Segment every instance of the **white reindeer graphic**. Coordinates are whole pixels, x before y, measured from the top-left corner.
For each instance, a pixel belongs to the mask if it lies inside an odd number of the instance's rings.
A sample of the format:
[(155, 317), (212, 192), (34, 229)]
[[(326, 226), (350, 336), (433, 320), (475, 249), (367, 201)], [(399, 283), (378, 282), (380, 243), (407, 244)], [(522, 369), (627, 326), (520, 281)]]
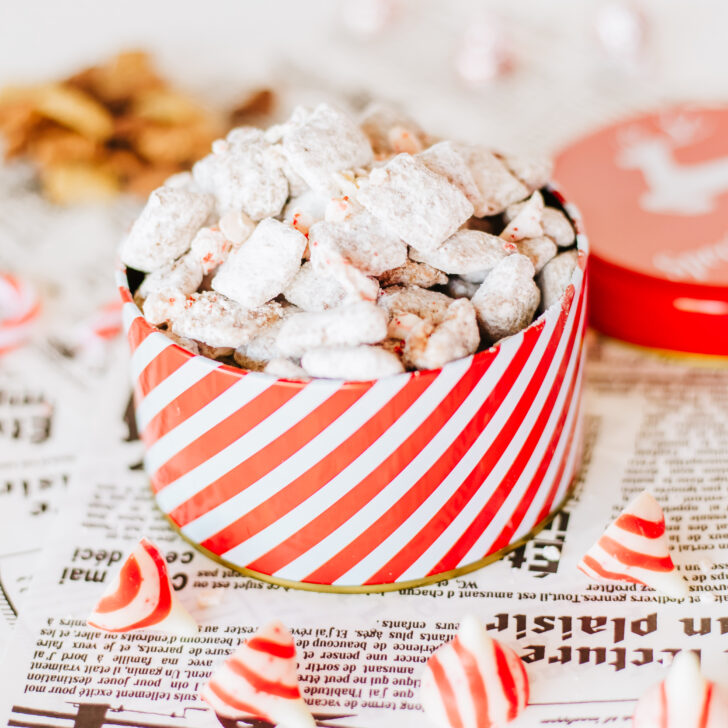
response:
[(616, 158), (617, 166), (627, 169), (637, 169), (641, 171), (648, 188), (639, 201), (641, 208), (648, 212), (692, 216), (710, 213), (714, 209), (717, 196), (728, 190), (728, 157), (690, 164), (680, 164), (674, 159), (673, 150), (704, 137), (705, 131), (699, 119), (690, 119), (684, 116), (662, 118), (659, 125), (663, 134), (650, 134), (637, 127), (629, 128), (617, 137), (619, 146)]

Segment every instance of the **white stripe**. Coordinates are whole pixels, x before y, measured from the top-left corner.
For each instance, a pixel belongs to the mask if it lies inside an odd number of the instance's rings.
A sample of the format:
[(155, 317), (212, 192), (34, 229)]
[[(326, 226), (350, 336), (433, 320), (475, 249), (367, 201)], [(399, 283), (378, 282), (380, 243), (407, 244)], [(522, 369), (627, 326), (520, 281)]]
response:
[(294, 454), (247, 488), (183, 527), (182, 531), (189, 538), (198, 542), (205, 540), (262, 503), (306, 472), (329, 454), (363, 425), (404, 387), (409, 381), (408, 376), (382, 378), (338, 418)]
[(137, 306), (132, 302), (125, 302), (122, 308), (122, 322), (124, 330), (128, 332), (133, 322), (137, 318), (143, 318)]
[(145, 461), (145, 470), (150, 477), (167, 461), (224, 419), (232, 414), (268, 388), (274, 380), (267, 377), (248, 374), (223, 392), (224, 396), (218, 396), (158, 439), (146, 452)]
[(155, 416), (172, 401), (178, 397), (212, 371), (219, 367), (221, 363), (199, 356), (195, 356), (186, 362), (148, 393), (136, 409), (136, 415), (139, 432), (143, 431), (151, 420)]
[[(419, 532), (440, 509), (460, 486), (482, 455), (478, 455), (477, 460), (472, 458), (472, 452), (477, 443), (487, 439), (486, 447), (492, 442), (517, 405), (523, 392), (527, 387), (547, 345), (559, 317), (553, 315), (545, 324), (543, 330), (522, 370), (504, 401), (498, 404), (498, 408), (469, 451), (414, 513), (368, 555), (337, 580), (336, 584), (354, 584), (363, 583), (375, 573)], [(440, 455), (461, 433), (475, 411), (462, 418), (453, 417), (423, 450), (418, 458), (420, 472), (426, 472)], [(398, 498), (408, 484), (416, 482), (420, 474), (417, 470), (411, 474), (410, 468), (400, 475), (406, 482), (395, 492), (391, 486), (376, 498), (367, 507), (373, 506), (380, 496), (391, 493)], [(378, 505), (380, 512), (385, 512), (395, 504), (391, 496)], [(446, 432), (454, 421), (456, 426), (453, 432)], [(441, 437), (445, 440), (443, 448), (438, 447)], [(494, 386), (492, 382), (483, 400)], [(396, 479), (391, 485), (398, 485)], [(350, 526), (349, 533), (355, 529)]]
[[(569, 356), (568, 365), (561, 383), (556, 383), (555, 377), (566, 355), (565, 351), (568, 335), (567, 331), (561, 340), (563, 344), (551, 364), (552, 375), (542, 386), (546, 396), (555, 386), (559, 387), (557, 398), (539, 439), (522, 473), (493, 518), (477, 540), (457, 565), (468, 564), (485, 557), (491, 550), (493, 542), (512, 517), (523, 497), (544, 456), (558, 421), (565, 406), (569, 407), (573, 402), (565, 402), (571, 383), (579, 374), (578, 364), (580, 360), (579, 331)], [(523, 424), (512, 440), (517, 444), (516, 450), (520, 450), (531, 432), (542, 406), (542, 402), (535, 402)], [(545, 496), (551, 488), (558, 469), (559, 461), (552, 460), (538, 491)], [(562, 430), (561, 441), (565, 443), (567, 430)]]
[(127, 276), (125, 271), (117, 268), (115, 272), (115, 278), (117, 287), (122, 288), (128, 289), (128, 281)]
[(468, 357), (441, 371), (423, 394), (363, 453), (314, 494), (280, 519), (225, 554), (225, 558), (239, 564), (249, 563), (290, 537), (347, 493), (353, 485), (360, 482), (383, 462), (423, 421), (460, 380), (472, 362)]
[(11, 328), (0, 328), (0, 349), (18, 345), (28, 338), (31, 328), (31, 323), (27, 323), (19, 326), (14, 326)]
[[(207, 485), (225, 475), (257, 452), (268, 443), (282, 435), (304, 416), (317, 407), (331, 395), (334, 389), (327, 387), (307, 387), (301, 389), (298, 393), (265, 419), (257, 423), (252, 429), (215, 455), (183, 475), (157, 494), (157, 502), (165, 512), (189, 499)], [(221, 420), (217, 417), (207, 420), (212, 426)], [(228, 400), (227, 395), (218, 399)], [(276, 381), (267, 376), (269, 382)]]
[[(476, 517), (501, 481), (523, 444), (523, 439), (517, 432), (512, 441), (501, 455), (498, 461), (469, 501), (436, 540), (409, 568), (397, 578), (401, 581), (411, 580), (429, 572), (433, 565), (437, 564), (467, 529)], [(499, 410), (470, 449), (455, 467), (443, 485), (449, 492), (454, 492), (481, 460), (503, 425), (505, 420)], [(558, 368), (563, 351), (567, 343), (574, 317), (572, 315), (567, 321), (547, 376), (552, 381)], [(558, 320), (559, 314), (555, 312), (548, 330), (544, 329), (538, 343), (540, 352), (547, 344), (554, 326)], [(527, 364), (529, 379), (540, 358), (540, 354), (531, 357)], [(534, 404), (539, 405), (548, 394), (549, 386), (544, 385), (540, 389)], [(519, 398), (525, 386), (510, 391), (515, 400)], [(533, 418), (533, 406), (524, 422), (530, 423)]]
[(140, 374), (150, 362), (166, 349), (173, 345), (173, 341), (160, 332), (154, 332), (150, 334), (141, 342), (132, 355), (130, 364), (132, 377), (132, 381), (136, 382)]

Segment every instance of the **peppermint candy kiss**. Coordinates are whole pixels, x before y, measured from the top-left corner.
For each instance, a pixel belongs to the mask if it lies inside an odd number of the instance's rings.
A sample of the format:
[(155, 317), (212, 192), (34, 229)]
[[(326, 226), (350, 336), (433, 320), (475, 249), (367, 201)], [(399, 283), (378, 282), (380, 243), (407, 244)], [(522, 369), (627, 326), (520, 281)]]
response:
[(697, 657), (693, 652), (681, 652), (675, 657), (666, 679), (646, 692), (639, 701), (633, 717), (633, 728), (725, 728), (728, 724), (728, 699), (725, 693), (713, 683), (703, 677)]
[(30, 335), (31, 328), (40, 311), (40, 306), (38, 298), (31, 286), (6, 273), (0, 273), (0, 355), (21, 345)]
[(221, 716), (233, 719), (256, 717), (284, 728), (314, 728), (315, 722), (300, 693), (297, 676), (295, 643), (291, 634), (281, 622), (274, 621), (261, 629), (252, 637), (240, 646), (237, 651), (222, 664), (202, 690), (201, 697)]
[(669, 550), (664, 514), (661, 507), (648, 491), (644, 491), (632, 501), (579, 562), (578, 568), (593, 579), (600, 581), (622, 580), (645, 585), (674, 598), (685, 598), (688, 593), (688, 586), (675, 569)]
[(171, 586), (164, 557), (158, 548), (146, 539), (142, 539), (123, 565), (115, 581), (104, 594), (87, 620), (90, 627), (109, 632), (125, 632), (147, 628), (177, 634), (197, 634), (197, 624), (176, 598)]
[(421, 697), (422, 706), (427, 716), (441, 728), (495, 728), (513, 720), (522, 712), (528, 702), (529, 684), (523, 663), (514, 651), (492, 639), (479, 621), (468, 615), (462, 622), (457, 636), (434, 652), (429, 659), (422, 676)]

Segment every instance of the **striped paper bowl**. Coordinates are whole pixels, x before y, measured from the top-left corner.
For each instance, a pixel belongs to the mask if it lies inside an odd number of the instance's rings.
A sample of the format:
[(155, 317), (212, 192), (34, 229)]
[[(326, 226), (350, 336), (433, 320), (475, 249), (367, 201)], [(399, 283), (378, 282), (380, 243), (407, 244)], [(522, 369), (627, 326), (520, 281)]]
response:
[[(491, 562), (545, 523), (566, 497), (579, 463), (581, 436), (580, 400), (583, 362), (586, 238), (579, 232), (577, 239), (581, 262), (559, 306), (553, 306), (526, 329), (493, 348), (435, 370), (404, 373), (369, 382), (329, 380), (292, 381), (238, 369), (184, 350), (145, 321), (132, 299), (125, 270), (118, 272), (124, 322), (130, 346), (137, 424), (146, 448), (145, 465), (158, 505), (183, 536), (214, 559), (248, 575), (289, 586), (326, 591), (380, 591), (444, 579)], [(564, 207), (576, 223), (576, 212), (568, 204)]]

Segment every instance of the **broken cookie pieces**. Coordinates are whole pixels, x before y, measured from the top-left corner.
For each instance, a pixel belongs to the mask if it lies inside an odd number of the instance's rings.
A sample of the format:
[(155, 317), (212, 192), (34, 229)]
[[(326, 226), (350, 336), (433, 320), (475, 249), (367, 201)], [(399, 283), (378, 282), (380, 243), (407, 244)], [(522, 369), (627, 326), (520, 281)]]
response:
[(236, 128), (187, 174), (175, 177), (155, 192), (121, 248), (122, 262), (146, 275), (134, 294), (148, 321), (191, 350), (248, 369), (287, 379), (317, 377), (367, 381), (411, 370), (438, 369), (453, 360), (468, 357), (527, 327), (538, 313), (559, 300), (572, 278), (577, 262), (574, 227), (543, 184), (549, 169), (545, 163), (495, 153), (484, 147), (430, 139), (400, 112), (379, 104), (365, 110), (359, 124), (341, 111), (323, 103), (314, 109), (298, 108), (288, 121), (264, 131), (250, 127)]

